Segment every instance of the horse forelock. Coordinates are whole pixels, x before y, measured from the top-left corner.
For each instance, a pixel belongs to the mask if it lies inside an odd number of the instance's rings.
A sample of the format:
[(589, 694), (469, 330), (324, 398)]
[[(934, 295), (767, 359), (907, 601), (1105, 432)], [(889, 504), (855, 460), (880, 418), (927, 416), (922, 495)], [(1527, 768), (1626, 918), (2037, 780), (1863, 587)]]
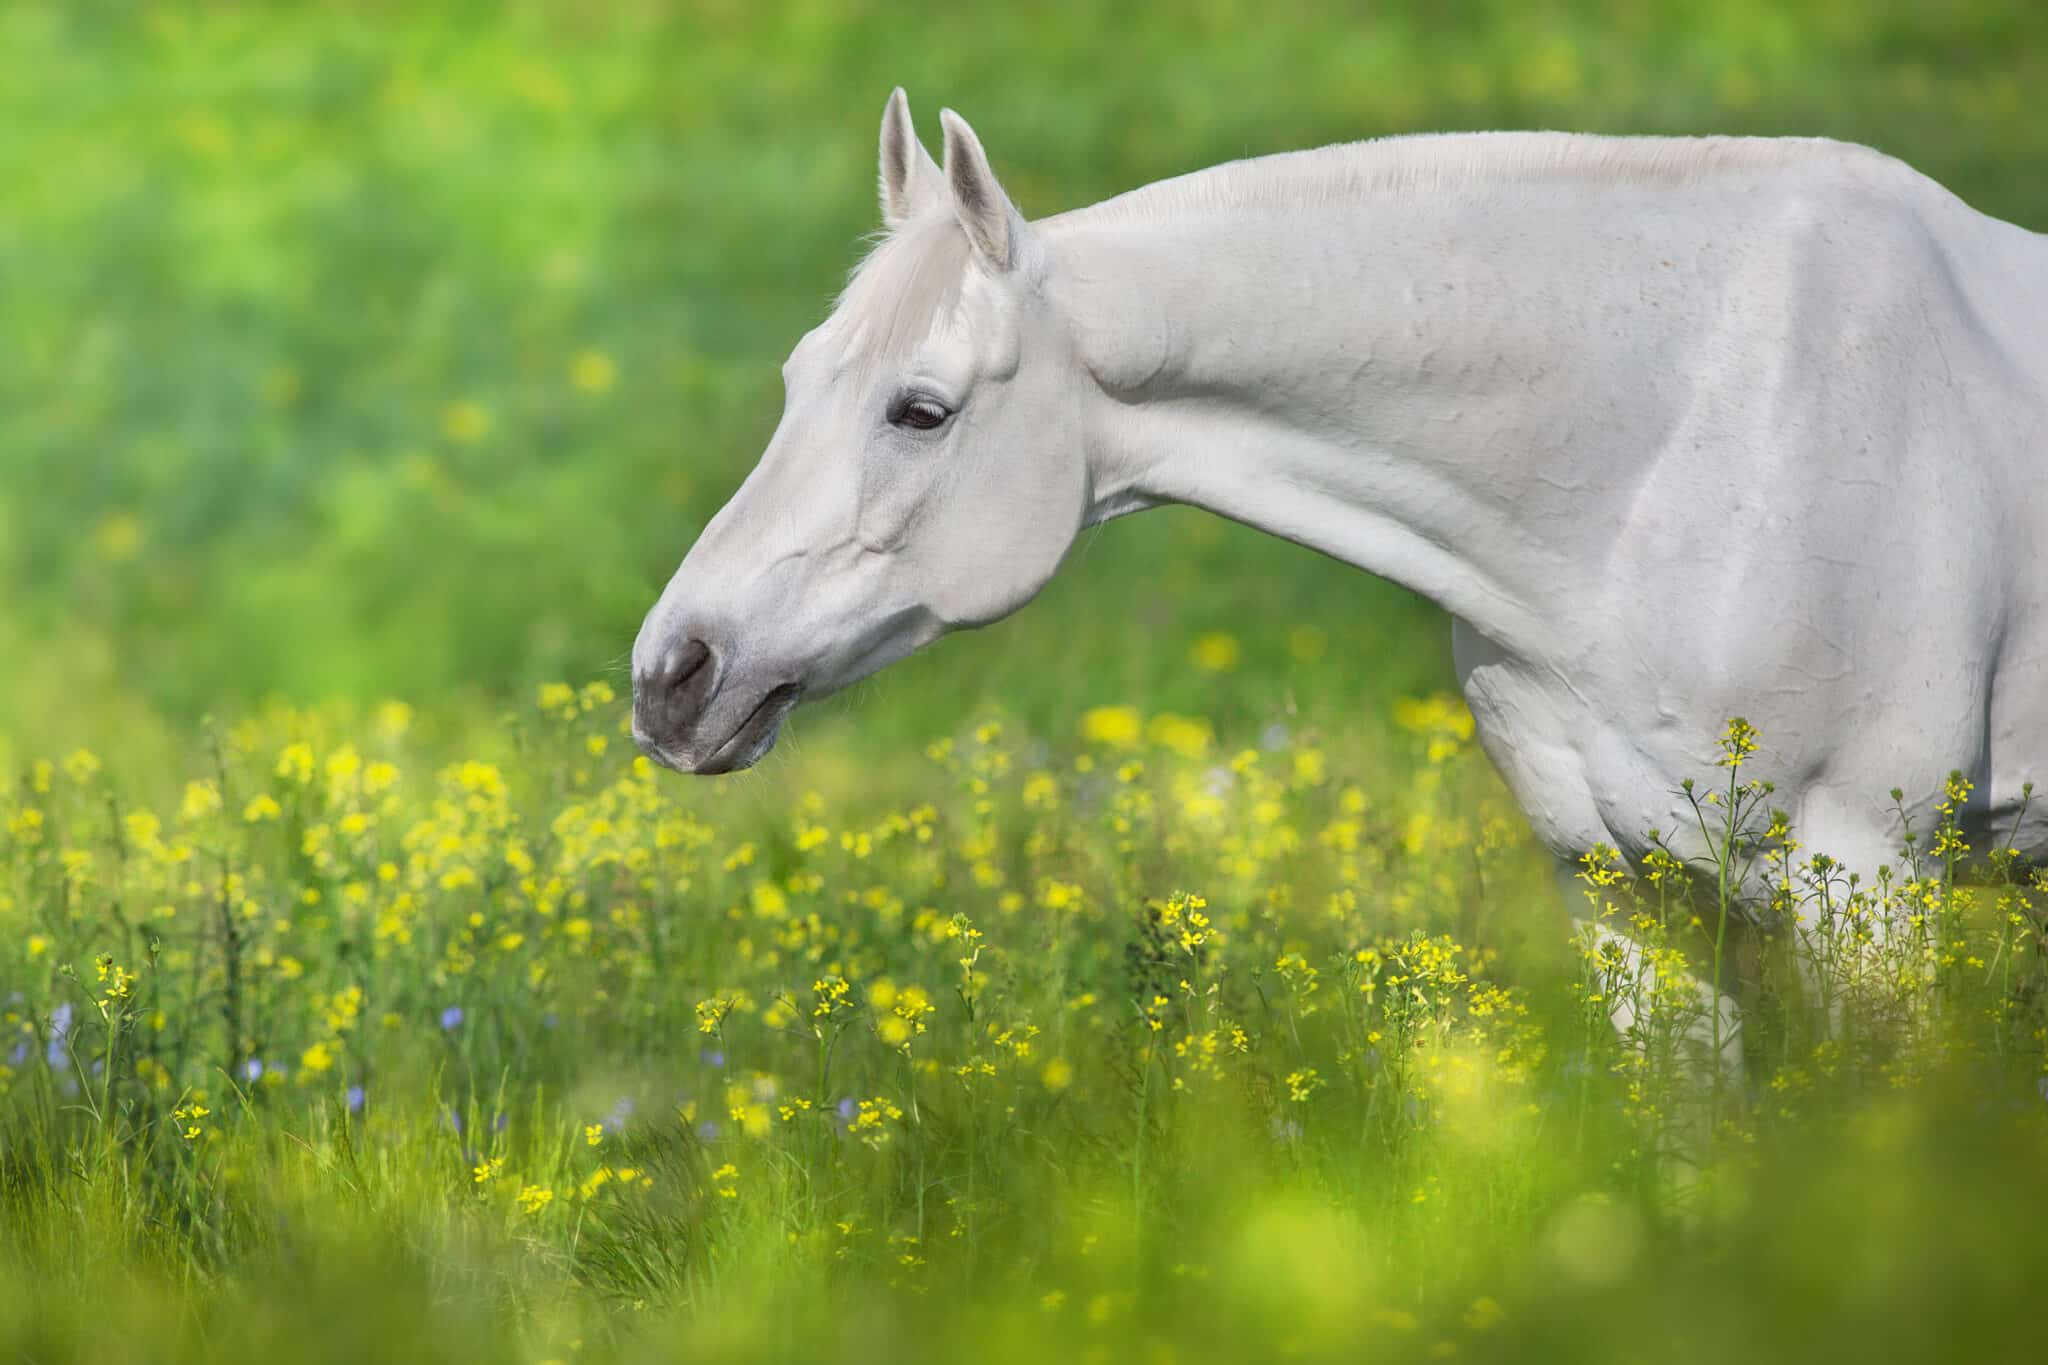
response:
[(862, 370), (905, 358), (957, 309), (971, 252), (970, 241), (951, 211), (935, 210), (916, 217), (883, 237), (853, 272), (836, 305), (834, 317), (845, 327), (845, 361)]

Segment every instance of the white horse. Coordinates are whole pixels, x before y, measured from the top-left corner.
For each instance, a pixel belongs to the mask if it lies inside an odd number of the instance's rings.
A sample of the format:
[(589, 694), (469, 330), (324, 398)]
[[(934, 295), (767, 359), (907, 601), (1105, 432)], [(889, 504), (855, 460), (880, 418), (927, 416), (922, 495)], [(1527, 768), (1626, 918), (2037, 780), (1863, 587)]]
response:
[[(1484, 747), (1548, 848), (1567, 861), (1602, 843), (1638, 858), (1650, 829), (1687, 830), (1680, 780), (1710, 770), (1725, 719), (1747, 715), (1767, 740), (1756, 761), (1809, 846), (1866, 869), (1886, 862), (1898, 838), (1888, 790), (1930, 795), (1958, 767), (1977, 785), (1967, 817), (1984, 838), (2010, 837), (2025, 783), (2048, 772), (2048, 239), (1981, 215), (1903, 164), (1860, 146), (1810, 139), (1666, 139), (1510, 134), (1405, 137), (1228, 163), (1031, 224), (1017, 214), (966, 122), (945, 110), (943, 169), (921, 148), (899, 89), (881, 122), (881, 203), (888, 234), (785, 364), (786, 409), (760, 464), (698, 539), (642, 627), (633, 652), (636, 739), (655, 760), (686, 772), (725, 773), (757, 761), (796, 702), (840, 688), (951, 630), (1005, 617), (1044, 586), (1082, 527), (1165, 502), (1196, 505), (1330, 555), (1424, 594), (1452, 614), (1455, 664)], [(2040, 824), (2018, 836), (2028, 855), (2048, 852)]]

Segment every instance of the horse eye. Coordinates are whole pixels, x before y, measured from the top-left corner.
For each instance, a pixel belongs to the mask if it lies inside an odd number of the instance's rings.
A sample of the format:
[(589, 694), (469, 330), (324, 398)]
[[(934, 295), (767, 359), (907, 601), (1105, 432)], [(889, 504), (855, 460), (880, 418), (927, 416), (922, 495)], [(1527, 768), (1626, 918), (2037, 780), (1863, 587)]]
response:
[(952, 415), (951, 411), (938, 401), (925, 397), (916, 397), (900, 402), (890, 419), (894, 425), (920, 430), (930, 430), (939, 427)]

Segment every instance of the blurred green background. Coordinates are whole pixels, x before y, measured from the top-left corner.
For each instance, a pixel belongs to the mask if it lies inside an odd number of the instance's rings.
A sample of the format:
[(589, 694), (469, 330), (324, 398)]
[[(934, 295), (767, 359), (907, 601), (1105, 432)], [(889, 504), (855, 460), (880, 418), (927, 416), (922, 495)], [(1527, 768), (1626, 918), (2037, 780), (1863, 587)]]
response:
[[(778, 361), (825, 309), (874, 228), (875, 135), (884, 96), (902, 82), (929, 138), (943, 104), (973, 120), (1019, 207), (1036, 217), (1231, 157), (1413, 130), (1503, 127), (1834, 135), (1896, 153), (1993, 214), (2048, 228), (2048, 8), (2033, 0), (1712, 0), (1406, 0), (1337, 6), (1276, 0), (899, 7), (843, 0), (791, 3), (156, 5), (12, 0), (0, 8), (0, 491), (0, 730), (17, 756), (82, 741), (115, 750), (177, 744), (202, 713), (232, 713), (263, 697), (400, 697), (448, 715), (478, 715), (552, 677), (617, 676), (639, 619), (695, 534), (755, 459), (778, 414)], [(799, 722), (798, 731), (879, 750), (942, 731), (994, 698), (1030, 722), (1067, 725), (1077, 705), (1125, 698), (1249, 719), (1286, 707), (1341, 721), (1448, 678), (1447, 636), (1432, 608), (1349, 570), (1192, 513), (1170, 511), (1092, 533), (1045, 599), (1002, 628), (951, 641)], [(1191, 641), (1216, 629), (1242, 640), (1242, 665), (1222, 676), (1189, 667)]]
[[(1391, 0), (894, 6), (857, 0), (556, 3), (113, 4), (98, 0), (0, 0), (0, 768), (89, 744), (120, 783), (170, 788), (192, 774), (202, 717), (242, 715), (268, 698), (411, 701), (431, 751), (490, 738), (549, 679), (622, 678), (637, 623), (701, 526), (753, 463), (779, 414), (779, 360), (828, 306), (875, 228), (875, 133), (885, 95), (900, 82), (929, 141), (947, 104), (972, 120), (1019, 207), (1036, 217), (1229, 158), (1378, 135), (1465, 127), (1835, 135), (1897, 154), (1991, 214), (2048, 229), (2048, 5), (2039, 0)], [(1434, 607), (1337, 564), (1194, 512), (1163, 511), (1091, 532), (1043, 599), (1003, 626), (953, 639), (797, 719), (761, 787), (665, 786), (708, 804), (742, 795), (736, 833), (787, 826), (775, 791), (837, 761), (843, 806), (884, 808), (878, 791), (931, 781), (922, 744), (999, 709), (1032, 735), (1070, 736), (1081, 707), (1120, 702), (1211, 717), (1231, 748), (1279, 714), (1337, 733), (1346, 763), (1414, 747), (1384, 738), (1389, 698), (1449, 683), (1448, 633)], [(1472, 1357), (1579, 1359), (1584, 1337), (1631, 1343), (1662, 1319), (1693, 1324), (1689, 1359), (1822, 1358), (1839, 1338), (1935, 1357), (1999, 1358), (2026, 1327), (2024, 1277), (2038, 1260), (2038, 1147), (2009, 1144), (1972, 1088), (1912, 1125), (1860, 1110), (1771, 1161), (1706, 1253), (1645, 1243), (1639, 1275), (1548, 1295), (1533, 1245), (1548, 1149), (1513, 1155), (1540, 1175), (1460, 1203), (1492, 1219), (1422, 1252), (1389, 1241), (1390, 1279), (1470, 1263), (1455, 1283), (1526, 1283), (1524, 1325)], [(375, 1244), (245, 1265), (183, 1260), (143, 1334), (109, 1332), (110, 1298), (28, 1278), (65, 1324), (35, 1358), (284, 1355), (375, 1358), (403, 1322), (418, 1353), (459, 1361), (515, 1351), (488, 1308), (557, 1283), (542, 1244), (451, 1250), (367, 1219)], [(133, 1205), (48, 1221), (49, 1246), (95, 1269), (204, 1240)], [(764, 1295), (733, 1334), (799, 1321), (815, 1337), (897, 1352), (898, 1299), (793, 1306)], [(1000, 1321), (935, 1297), (963, 1346), (1029, 1358), (1041, 1317)], [(1213, 1180), (1184, 1197), (1259, 1206), (1263, 1188), (1199, 1143)], [(1275, 1281), (1314, 1267), (1318, 1243), (1273, 1234)], [(1501, 913), (1502, 937), (1563, 945), (1561, 926)], [(431, 1188), (394, 1225), (432, 1229), (447, 1190)], [(40, 1307), (0, 1283), (0, 1329)], [(258, 1245), (274, 1230), (252, 1213), (221, 1245)], [(1297, 1185), (1302, 1220), (1326, 1218), (1313, 1171)], [(1373, 786), (1392, 812), (1413, 772)], [(235, 1291), (196, 1310), (202, 1280)]]

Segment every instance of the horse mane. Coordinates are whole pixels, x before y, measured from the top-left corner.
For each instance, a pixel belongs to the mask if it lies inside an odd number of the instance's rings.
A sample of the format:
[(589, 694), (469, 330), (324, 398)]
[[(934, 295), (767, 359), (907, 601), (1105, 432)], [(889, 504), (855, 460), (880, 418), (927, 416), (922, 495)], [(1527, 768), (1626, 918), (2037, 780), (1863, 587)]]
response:
[(1371, 194), (1454, 190), (1494, 185), (1567, 182), (1686, 185), (1729, 171), (1770, 170), (1807, 163), (1874, 168), (1898, 163), (1870, 149), (1825, 138), (1611, 136), (1545, 132), (1398, 135), (1232, 161), (1146, 185), (1060, 217), (1067, 219), (1163, 218), (1178, 213), (1254, 208), (1293, 208), (1351, 201)]

